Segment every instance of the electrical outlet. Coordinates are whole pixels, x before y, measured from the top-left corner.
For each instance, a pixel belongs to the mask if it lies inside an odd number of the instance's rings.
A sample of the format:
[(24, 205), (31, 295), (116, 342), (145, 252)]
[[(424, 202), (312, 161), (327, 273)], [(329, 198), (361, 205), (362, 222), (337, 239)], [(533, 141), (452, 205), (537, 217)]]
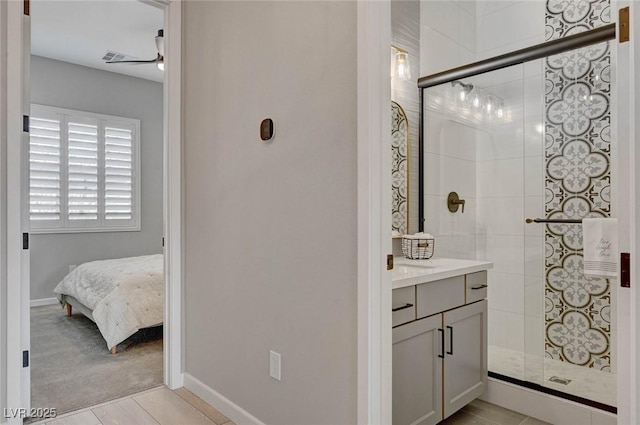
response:
[(69, 273), (73, 271), (77, 266), (78, 265), (69, 265), (69, 269), (68, 267)]
[(273, 351), (270, 351), (270, 377), (271, 377), (281, 382), (281, 355)]

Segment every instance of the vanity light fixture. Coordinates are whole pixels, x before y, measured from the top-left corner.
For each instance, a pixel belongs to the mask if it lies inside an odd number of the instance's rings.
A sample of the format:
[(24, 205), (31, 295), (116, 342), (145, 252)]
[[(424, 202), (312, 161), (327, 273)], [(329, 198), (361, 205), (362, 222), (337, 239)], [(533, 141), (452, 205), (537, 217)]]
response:
[(394, 51), (392, 72), (391, 76), (395, 79), (402, 81), (406, 81), (411, 79), (410, 63), (407, 51), (398, 47), (392, 44), (391, 47)]
[(475, 108), (478, 108), (480, 105), (480, 99), (478, 95), (476, 94), (473, 99), (472, 103)]
[(164, 57), (160, 56), (157, 61), (156, 64), (157, 68), (162, 71), (164, 71), (164, 63), (163, 58)]

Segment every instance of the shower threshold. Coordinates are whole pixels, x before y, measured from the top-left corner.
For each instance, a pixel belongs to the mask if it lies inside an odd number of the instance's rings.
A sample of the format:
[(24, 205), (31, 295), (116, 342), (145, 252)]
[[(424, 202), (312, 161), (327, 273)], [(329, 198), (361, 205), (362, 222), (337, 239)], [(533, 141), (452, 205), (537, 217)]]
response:
[(603, 403), (582, 397), (538, 384), (489, 371), (489, 377), (516, 385), (546, 394), (554, 396), (585, 405), (590, 407), (599, 409), (610, 413), (617, 414), (617, 407), (608, 405)]

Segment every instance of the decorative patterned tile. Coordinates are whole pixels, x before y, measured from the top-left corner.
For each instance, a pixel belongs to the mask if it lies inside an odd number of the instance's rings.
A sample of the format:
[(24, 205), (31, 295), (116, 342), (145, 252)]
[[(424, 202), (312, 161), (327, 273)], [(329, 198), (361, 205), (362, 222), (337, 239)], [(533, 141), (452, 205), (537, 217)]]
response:
[[(602, 43), (547, 58), (545, 62), (545, 212), (547, 218), (609, 217), (611, 209), (611, 162), (610, 158), (611, 126), (611, 56), (609, 43)], [(546, 271), (545, 312), (546, 331), (545, 354), (548, 358), (609, 372), (611, 363), (610, 348), (611, 329), (610, 322), (611, 306), (610, 286), (607, 279), (599, 277), (587, 277), (583, 276), (582, 245), (582, 228), (574, 224), (558, 224), (545, 226), (545, 267)], [(547, 40), (560, 38), (610, 23), (610, 0), (548, 0), (545, 18)]]
[(405, 112), (399, 104), (392, 101), (392, 204), (392, 230), (399, 232), (401, 234), (407, 234), (407, 185), (408, 163), (408, 121)]

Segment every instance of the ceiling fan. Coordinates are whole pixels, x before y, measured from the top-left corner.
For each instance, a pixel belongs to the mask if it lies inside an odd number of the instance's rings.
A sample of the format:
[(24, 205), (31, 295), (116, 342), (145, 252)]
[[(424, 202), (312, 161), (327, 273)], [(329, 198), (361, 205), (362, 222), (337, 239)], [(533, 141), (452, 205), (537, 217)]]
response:
[(160, 29), (155, 39), (156, 46), (158, 51), (157, 57), (153, 59), (147, 60), (109, 60), (105, 62), (108, 64), (117, 64), (121, 63), (134, 64), (146, 64), (155, 63), (159, 70), (164, 70), (164, 50), (163, 29)]

